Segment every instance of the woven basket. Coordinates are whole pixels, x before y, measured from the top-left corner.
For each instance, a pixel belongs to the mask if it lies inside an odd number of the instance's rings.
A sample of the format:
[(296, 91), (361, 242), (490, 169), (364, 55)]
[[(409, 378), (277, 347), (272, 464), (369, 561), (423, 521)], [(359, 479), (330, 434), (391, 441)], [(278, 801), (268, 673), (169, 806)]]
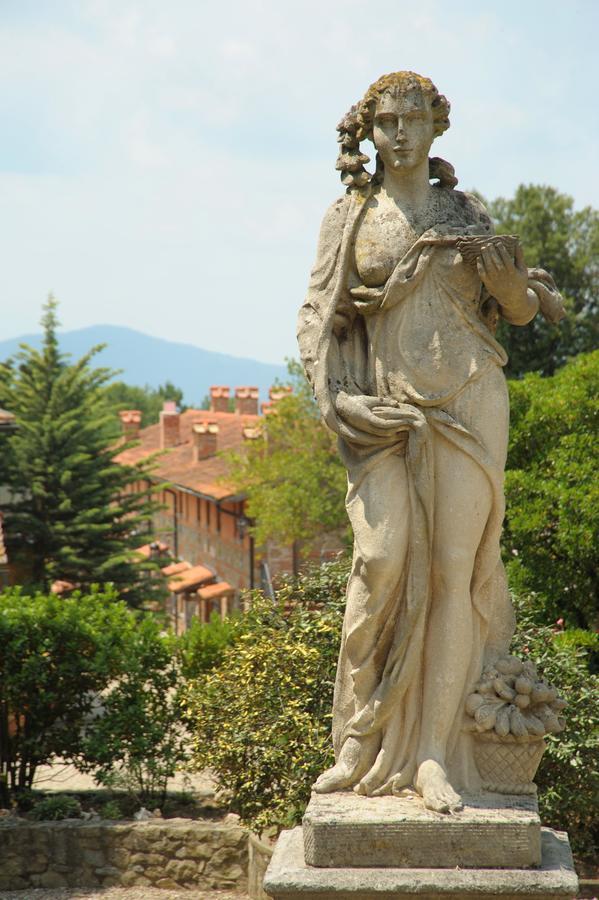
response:
[(492, 731), (474, 734), (474, 756), (485, 790), (508, 794), (535, 794), (537, 789), (533, 781), (546, 745), (543, 738), (516, 738), (512, 735), (501, 737)]

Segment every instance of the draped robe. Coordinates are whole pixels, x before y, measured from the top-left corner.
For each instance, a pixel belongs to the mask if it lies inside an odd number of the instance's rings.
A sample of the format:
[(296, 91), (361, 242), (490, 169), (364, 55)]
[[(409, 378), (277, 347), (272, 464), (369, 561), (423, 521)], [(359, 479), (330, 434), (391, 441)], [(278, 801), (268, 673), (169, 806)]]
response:
[[(474, 619), (471, 651), (464, 694), (471, 690), (483, 666), (507, 652), (515, 625), (500, 556), (499, 541), (504, 511), (503, 482), (508, 423), (507, 389), (502, 369), (508, 358), (490, 328), (497, 303), (485, 293), (477, 269), (462, 258), (456, 245), (459, 236), (489, 234), (491, 225), (474, 198), (443, 188), (440, 221), (421, 235), (396, 265), (384, 287), (352, 295), (348, 288), (355, 279), (354, 242), (371, 189), (352, 190), (332, 206), (323, 220), (317, 257), (305, 303), (300, 310), (298, 340), (305, 369), (326, 424), (338, 435), (339, 451), (348, 473), (347, 509), (357, 537), (336, 680), (333, 716), (333, 741), (337, 758), (346, 738), (376, 735), (380, 749), (373, 765), (353, 789), (371, 795), (397, 792), (413, 783), (419, 736), (428, 617), (434, 599), (435, 570), (434, 521), (437, 490), (434, 468), (434, 441), (446, 440), (459, 461), (463, 453), (484, 471), (493, 500), (480, 543), (475, 549), (470, 589)], [(359, 534), (370, 528), (359, 497), (394, 488), (386, 480), (401, 452), (398, 435), (375, 436), (352, 425), (337, 411), (335, 400), (338, 393), (394, 398), (400, 404), (401, 420), (397, 427), (408, 433), (405, 461), (409, 508), (396, 514), (409, 516), (408, 548), (393, 577), (375, 588), (366, 613), (349, 603), (358, 575), (356, 560), (373, 549), (360, 546)], [(455, 788), (475, 790), (480, 784), (461, 710), (452, 724), (446, 757), (449, 779)], [(541, 270), (529, 270), (529, 286), (550, 316), (562, 302), (549, 275)], [(346, 328), (339, 328), (339, 312), (347, 318)]]

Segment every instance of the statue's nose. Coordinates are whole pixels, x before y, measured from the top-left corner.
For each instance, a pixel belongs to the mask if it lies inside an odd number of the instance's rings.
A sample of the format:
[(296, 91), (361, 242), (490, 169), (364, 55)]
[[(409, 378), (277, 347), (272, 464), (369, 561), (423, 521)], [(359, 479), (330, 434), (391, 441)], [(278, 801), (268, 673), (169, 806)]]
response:
[(398, 119), (397, 133), (396, 137), (398, 142), (403, 142), (406, 138), (403, 119), (400, 116)]

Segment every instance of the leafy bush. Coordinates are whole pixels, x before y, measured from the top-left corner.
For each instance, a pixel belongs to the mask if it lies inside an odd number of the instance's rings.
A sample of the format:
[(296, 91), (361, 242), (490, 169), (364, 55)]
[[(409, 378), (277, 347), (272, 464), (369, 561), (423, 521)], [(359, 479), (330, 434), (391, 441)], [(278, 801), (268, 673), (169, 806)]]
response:
[(136, 619), (111, 589), (100, 591), (96, 589), (85, 595), (77, 592), (67, 599), (39, 593), (29, 596), (17, 587), (0, 593), (0, 773), (0, 801), (8, 806), (8, 794), (22, 792), (31, 787), (37, 766), (49, 762), (54, 756), (71, 757), (80, 751), (83, 727), (91, 712), (95, 696), (123, 669), (128, 641), (136, 629)]
[(86, 730), (76, 765), (83, 771), (92, 771), (97, 783), (115, 790), (124, 790), (140, 804), (164, 803), (168, 779), (186, 759), (186, 741), (181, 725), (176, 693), (179, 676), (175, 650), (175, 640), (170, 636), (161, 634), (156, 620), (144, 616), (128, 639), (126, 664), (101, 696), (102, 712)]
[(81, 807), (79, 802), (76, 798), (69, 795), (61, 794), (50, 795), (37, 802), (29, 814), (30, 818), (39, 821), (52, 820), (52, 821), (70, 818), (78, 818), (81, 813)]
[(574, 848), (580, 853), (592, 852), (599, 842), (599, 828), (596, 811), (599, 806), (599, 707), (596, 700), (599, 695), (599, 676), (589, 670), (589, 653), (599, 650), (599, 635), (579, 629), (561, 631), (536, 624), (535, 598), (515, 599), (518, 627), (514, 641), (514, 652), (523, 658), (527, 655), (538, 664), (546, 680), (556, 685), (569, 704), (565, 712), (566, 728), (563, 734), (547, 736), (547, 748), (536, 779), (539, 791), (539, 802), (542, 818), (546, 824), (568, 831)]
[(520, 381), (510, 381), (511, 428), (506, 479), (507, 510), (503, 541), (511, 586), (519, 593), (537, 592), (543, 621), (565, 618), (567, 625), (593, 629), (598, 625), (596, 599), (599, 586), (597, 555), (599, 531), (599, 480), (597, 476), (599, 396), (599, 356), (598, 352), (578, 357), (550, 378), (528, 375)]
[[(192, 749), (194, 767), (210, 766), (231, 793), (231, 806), (249, 824), (260, 831), (267, 826), (290, 826), (300, 821), (316, 777), (333, 761), (330, 736), (333, 687), (340, 638), (344, 590), (349, 565), (345, 559), (283, 584), (276, 606), (256, 595), (253, 608), (244, 621), (233, 646), (225, 650), (220, 667), (189, 682), (184, 700), (185, 715), (194, 733)], [(574, 846), (580, 851), (587, 850), (592, 839), (591, 822), (598, 797), (599, 719), (596, 703), (598, 677), (590, 674), (587, 662), (588, 650), (597, 643), (589, 632), (558, 632), (535, 624), (534, 604), (528, 599), (517, 601), (519, 624), (512, 652), (537, 662), (545, 678), (555, 684), (568, 702), (565, 733), (548, 738), (548, 747), (539, 774), (540, 801), (544, 819), (551, 826), (567, 828)]]
[(110, 800), (103, 804), (99, 811), (99, 813), (102, 819), (115, 820), (123, 818), (123, 814), (120, 803), (116, 800)]
[(269, 825), (289, 826), (300, 819), (316, 776), (331, 763), (332, 751), (330, 739), (332, 696), (342, 617), (342, 604), (347, 574), (346, 561), (324, 565), (319, 571), (283, 583), (276, 606), (256, 593), (251, 610), (242, 620), (234, 644), (225, 650), (220, 666), (190, 682), (184, 697), (184, 713), (194, 732), (192, 748), (194, 768), (211, 766), (231, 795), (231, 808), (259, 831)]
[(201, 674), (210, 670), (221, 662), (225, 649), (232, 644), (239, 627), (239, 620), (235, 616), (223, 619), (214, 611), (206, 624), (197, 618), (193, 618), (191, 625), (179, 639), (178, 648), (182, 674), (184, 678), (194, 678)]

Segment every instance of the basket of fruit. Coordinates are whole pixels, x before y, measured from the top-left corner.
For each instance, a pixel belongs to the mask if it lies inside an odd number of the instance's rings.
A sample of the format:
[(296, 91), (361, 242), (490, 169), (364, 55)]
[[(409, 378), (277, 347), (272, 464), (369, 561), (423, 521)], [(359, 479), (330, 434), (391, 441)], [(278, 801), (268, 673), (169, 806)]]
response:
[(565, 724), (561, 714), (566, 705), (565, 701), (557, 695), (556, 689), (541, 680), (533, 663), (510, 656), (498, 660), (495, 665), (484, 670), (481, 679), (466, 701), (466, 712), (472, 719), (475, 759), (485, 790), (514, 794), (528, 794), (537, 792), (533, 780), (545, 748), (545, 734), (562, 732)]

